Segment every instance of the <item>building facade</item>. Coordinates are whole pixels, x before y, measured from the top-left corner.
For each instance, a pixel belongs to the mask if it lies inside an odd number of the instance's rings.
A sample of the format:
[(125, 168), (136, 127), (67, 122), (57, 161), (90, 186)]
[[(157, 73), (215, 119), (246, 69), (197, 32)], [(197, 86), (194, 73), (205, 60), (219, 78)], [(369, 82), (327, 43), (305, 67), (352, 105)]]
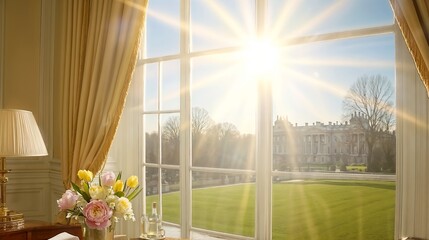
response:
[(319, 122), (314, 123), (310, 126), (307, 122), (304, 126), (292, 125), (287, 118), (277, 117), (273, 127), (273, 161), (275, 170), (294, 170), (306, 167), (318, 165), (325, 166), (325, 169), (336, 165), (367, 164), (368, 150), (365, 138), (366, 134), (365, 131), (358, 122), (359, 118), (364, 118), (356, 113), (350, 120), (342, 123), (334, 123), (330, 122), (326, 124)]

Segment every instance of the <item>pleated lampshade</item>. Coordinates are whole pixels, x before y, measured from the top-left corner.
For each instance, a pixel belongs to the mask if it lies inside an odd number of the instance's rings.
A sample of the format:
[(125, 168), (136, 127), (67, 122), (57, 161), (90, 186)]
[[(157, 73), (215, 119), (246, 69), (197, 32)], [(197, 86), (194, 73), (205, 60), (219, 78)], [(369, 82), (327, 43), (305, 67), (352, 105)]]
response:
[(36, 156), (43, 156), (48, 154), (48, 153), (39, 129), (32, 112), (23, 110), (9, 109), (0, 109), (0, 157), (13, 157)]

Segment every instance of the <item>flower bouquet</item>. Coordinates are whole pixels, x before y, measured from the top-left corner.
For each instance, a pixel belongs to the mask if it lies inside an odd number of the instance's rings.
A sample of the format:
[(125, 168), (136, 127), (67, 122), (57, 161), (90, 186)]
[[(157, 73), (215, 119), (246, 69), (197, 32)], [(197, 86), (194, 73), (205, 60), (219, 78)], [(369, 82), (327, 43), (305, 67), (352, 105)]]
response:
[(84, 226), (83, 233), (85, 239), (89, 239), (96, 238), (90, 235), (96, 235), (97, 230), (106, 232), (113, 237), (113, 233), (115, 224), (121, 217), (125, 220), (135, 220), (131, 202), (142, 190), (139, 185), (137, 176), (130, 176), (124, 183), (121, 179), (121, 172), (117, 176), (111, 171), (100, 174), (98, 182), (94, 182), (92, 171), (82, 170), (78, 170), (78, 176), (81, 181), (79, 186), (72, 182), (72, 189), (67, 190), (57, 202), (60, 210), (67, 213), (66, 218), (70, 219), (72, 218), (78, 220)]

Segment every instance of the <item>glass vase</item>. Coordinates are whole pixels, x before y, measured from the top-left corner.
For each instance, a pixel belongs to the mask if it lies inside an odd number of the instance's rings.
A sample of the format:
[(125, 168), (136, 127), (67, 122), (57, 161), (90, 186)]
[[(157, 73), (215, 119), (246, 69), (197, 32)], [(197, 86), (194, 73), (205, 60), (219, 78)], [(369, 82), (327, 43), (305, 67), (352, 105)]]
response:
[(89, 228), (84, 222), (82, 225), (82, 231), (83, 239), (86, 240), (114, 240), (114, 237), (115, 223), (113, 220), (111, 226), (101, 229), (97, 229)]

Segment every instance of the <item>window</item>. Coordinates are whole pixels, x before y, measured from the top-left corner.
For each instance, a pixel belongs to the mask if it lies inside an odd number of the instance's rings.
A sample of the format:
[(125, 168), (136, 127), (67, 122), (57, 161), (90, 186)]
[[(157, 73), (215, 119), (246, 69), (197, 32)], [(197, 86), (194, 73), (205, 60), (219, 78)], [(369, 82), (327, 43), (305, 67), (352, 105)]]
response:
[[(385, 173), (376, 181), (363, 174), (355, 178), (345, 172), (382, 171), (387, 165), (380, 142), (368, 143), (361, 131), (369, 131), (364, 123), (365, 115), (353, 114), (344, 119), (343, 102), (350, 88), (358, 79), (380, 75), (394, 85), (394, 48), (393, 17), (388, 0), (301, 1), (293, 0), (160, 0), (149, 2), (144, 56), (139, 63), (144, 69), (142, 148), (146, 190), (145, 202), (148, 209), (152, 201), (160, 202), (160, 211), (169, 236), (208, 239), (212, 236), (227, 239), (314, 239), (314, 235), (330, 239), (351, 239), (357, 236), (364, 238), (392, 239), (394, 231), (394, 172)], [(255, 44), (257, 38), (265, 40)]]

